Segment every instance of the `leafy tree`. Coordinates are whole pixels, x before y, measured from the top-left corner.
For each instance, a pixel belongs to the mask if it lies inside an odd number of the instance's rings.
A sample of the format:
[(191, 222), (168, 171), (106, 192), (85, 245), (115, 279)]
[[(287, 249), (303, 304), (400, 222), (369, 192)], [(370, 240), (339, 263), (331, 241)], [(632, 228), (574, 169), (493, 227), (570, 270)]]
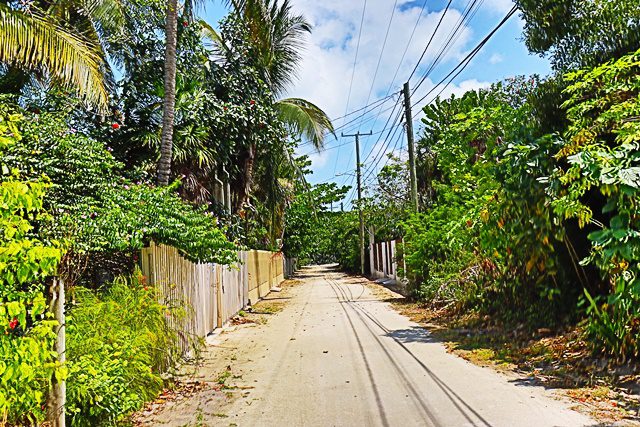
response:
[(640, 355), (640, 206), (638, 202), (640, 190), (640, 126), (638, 120), (640, 113), (639, 93), (640, 50), (615, 61), (610, 61), (599, 66), (569, 73), (566, 77), (570, 85), (566, 90), (569, 99), (565, 104), (570, 124), (556, 158), (567, 162), (567, 166), (552, 173), (549, 189), (555, 211), (566, 218), (577, 218), (581, 227), (594, 224), (598, 229), (588, 235), (593, 244), (590, 257), (585, 261), (597, 265), (610, 286), (603, 305), (599, 305), (600, 298), (587, 293), (592, 319), (588, 331), (594, 341), (602, 345), (605, 350), (619, 357)]
[(516, 0), (525, 22), (525, 41), (530, 51), (549, 56), (555, 69), (561, 71), (566, 71), (575, 67), (594, 66), (613, 58), (618, 58), (640, 47), (640, 3), (636, 0), (592, 0), (588, 1), (576, 0), (561, 1), (549, 0)]
[[(5, 421), (18, 425), (40, 423), (44, 417), (42, 408), (45, 402), (45, 391), (49, 389), (54, 374), (58, 378), (64, 377), (65, 371), (56, 361), (56, 355), (51, 349), (56, 335), (53, 328), (58, 324), (47, 313), (47, 306), (44, 291), (46, 282), (55, 274), (63, 252), (60, 242), (45, 242), (35, 235), (35, 222), (48, 220), (43, 207), (43, 200), (48, 184), (40, 180), (22, 180), (17, 169), (10, 169), (2, 162), (2, 181), (0, 185), (0, 226), (3, 231), (0, 239), (0, 409)], [(21, 115), (11, 112), (0, 106), (0, 151), (4, 152), (21, 139), (19, 124), (23, 119)]]

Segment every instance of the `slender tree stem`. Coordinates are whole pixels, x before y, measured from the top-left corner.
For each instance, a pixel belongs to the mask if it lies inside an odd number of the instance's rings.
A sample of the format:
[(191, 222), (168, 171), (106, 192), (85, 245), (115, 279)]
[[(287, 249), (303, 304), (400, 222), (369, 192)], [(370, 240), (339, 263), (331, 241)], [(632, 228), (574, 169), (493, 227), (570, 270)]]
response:
[(176, 72), (177, 62), (176, 58), (177, 40), (177, 0), (168, 0), (167, 4), (166, 23), (165, 75), (164, 80), (164, 97), (163, 120), (161, 139), (160, 156), (157, 169), (157, 179), (158, 185), (164, 186), (168, 185), (171, 172), (172, 151), (173, 145), (173, 134), (175, 110), (176, 84)]

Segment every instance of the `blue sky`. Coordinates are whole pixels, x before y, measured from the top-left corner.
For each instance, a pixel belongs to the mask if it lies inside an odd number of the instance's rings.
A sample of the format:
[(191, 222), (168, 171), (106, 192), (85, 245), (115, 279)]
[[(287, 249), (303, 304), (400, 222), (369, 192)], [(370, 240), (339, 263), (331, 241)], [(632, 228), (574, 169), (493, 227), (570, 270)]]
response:
[[(314, 26), (299, 73), (299, 78), (291, 88), (289, 95), (305, 98), (320, 106), (334, 119), (386, 95), (390, 87), (394, 93), (410, 75), (444, 11), (447, 0), (427, 0), (427, 7), (418, 21), (424, 0), (398, 0), (394, 11), (395, 0), (368, 0), (352, 86), (351, 81), (364, 0), (292, 0), (296, 12), (303, 13)], [(529, 54), (522, 40), (522, 22), (514, 16), (491, 40), (464, 71), (443, 94), (462, 93), (467, 90), (480, 88), (513, 75), (548, 74), (551, 69), (547, 60)], [(513, 5), (512, 0), (484, 0), (471, 21), (461, 32), (453, 45), (416, 93), (414, 101), (421, 98), (441, 80), (502, 19)], [(308, 145), (300, 148), (298, 153), (311, 154), (314, 174), (309, 178), (312, 183), (332, 181), (341, 184), (352, 184), (355, 159), (352, 139), (330, 138), (326, 142), (327, 151), (314, 153)], [(378, 154), (395, 146), (397, 155), (402, 155), (406, 148), (405, 137), (400, 135), (398, 128), (389, 145), (385, 140), (387, 133), (362, 138), (361, 154), (367, 183), (371, 184), (376, 172), (385, 162)], [(415, 86), (448, 37), (469, 0), (454, 0), (411, 83)], [(359, 127), (359, 120), (343, 130), (380, 133), (391, 112), (394, 100), (389, 100), (379, 109), (372, 112)], [(213, 25), (226, 13), (219, 1), (207, 5), (204, 12), (206, 20)], [(417, 135), (419, 132), (420, 104), (414, 110)], [(333, 123), (337, 128), (358, 115), (354, 115), (346, 119), (338, 119)], [(389, 36), (384, 46), (384, 40), (392, 13)], [(419, 23), (412, 41), (408, 43), (417, 21)], [(400, 60), (406, 48), (407, 53), (402, 64)], [(395, 81), (391, 81), (397, 70), (399, 74)], [(380, 110), (379, 120), (374, 120)]]

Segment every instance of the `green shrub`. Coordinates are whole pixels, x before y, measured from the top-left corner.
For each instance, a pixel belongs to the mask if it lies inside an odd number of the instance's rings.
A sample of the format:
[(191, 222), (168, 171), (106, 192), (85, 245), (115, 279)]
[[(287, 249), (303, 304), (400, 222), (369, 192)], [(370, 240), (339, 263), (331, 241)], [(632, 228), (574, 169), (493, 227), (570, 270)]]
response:
[(20, 139), (6, 148), (3, 159), (9, 169), (18, 168), (23, 179), (35, 180), (46, 174), (51, 186), (44, 198), (44, 208), (53, 214), (53, 221), (41, 226), (39, 233), (52, 239), (64, 239), (70, 243), (70, 255), (81, 256), (98, 253), (107, 254), (140, 249), (152, 240), (174, 246), (186, 257), (195, 261), (228, 264), (236, 260), (237, 247), (228, 241), (216, 218), (207, 212), (207, 207), (198, 207), (182, 200), (178, 194), (179, 181), (168, 187), (157, 187), (146, 182), (133, 182), (125, 177), (132, 173), (124, 170), (124, 165), (117, 161), (106, 146), (74, 126), (69, 112), (63, 110), (30, 112), (25, 111), (5, 98), (0, 98), (0, 107), (25, 118), (16, 125), (22, 135)]
[[(34, 235), (34, 223), (39, 220), (43, 221), (48, 218), (43, 209), (43, 202), (48, 186), (44, 181), (21, 181), (18, 170), (10, 170), (3, 161), (1, 165), (0, 201), (0, 419), (13, 424), (36, 424), (44, 419), (44, 400), (54, 375), (58, 378), (64, 377), (65, 371), (57, 362), (57, 355), (52, 349), (55, 337), (54, 328), (57, 324), (47, 313), (47, 305), (44, 295), (45, 283), (55, 273), (63, 252), (59, 242), (44, 242)], [(8, 113), (0, 105), (0, 154), (20, 141), (19, 126), (23, 119), (21, 115)]]
[(606, 295), (587, 295), (590, 315), (587, 331), (597, 348), (619, 357), (640, 356), (640, 121), (640, 50), (620, 59), (592, 68), (569, 73), (566, 77), (570, 85), (566, 90), (569, 99), (565, 104), (570, 124), (557, 159), (568, 163), (568, 167), (560, 168), (551, 177), (550, 191), (555, 211), (564, 217), (577, 219), (581, 227), (598, 227), (587, 236), (592, 243), (591, 255), (582, 263), (597, 265), (609, 286)]
[(75, 304), (71, 309), (67, 328), (69, 377), (67, 382), (68, 404), (68, 416), (74, 426), (114, 424), (142, 407), (144, 403), (157, 397), (163, 387), (163, 374), (170, 370), (180, 356), (179, 337), (168, 324), (168, 318), (182, 315), (180, 309), (171, 309), (157, 302), (156, 290), (145, 285), (142, 277), (138, 271), (130, 278), (120, 277), (102, 293), (82, 288), (74, 288)]

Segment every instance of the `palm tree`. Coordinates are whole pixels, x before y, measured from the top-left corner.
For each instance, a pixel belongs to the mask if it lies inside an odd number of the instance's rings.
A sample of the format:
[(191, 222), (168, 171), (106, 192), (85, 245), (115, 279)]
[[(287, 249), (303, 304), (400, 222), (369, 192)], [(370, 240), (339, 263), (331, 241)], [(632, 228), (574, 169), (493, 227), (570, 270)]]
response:
[(176, 87), (177, 49), (177, 11), (178, 5), (177, 0), (167, 0), (166, 25), (165, 34), (166, 36), (164, 82), (164, 102), (160, 154), (157, 171), (157, 181), (159, 185), (168, 185), (171, 171), (171, 167), (173, 143), (173, 133), (175, 110)]
[[(65, 86), (75, 87), (79, 93), (90, 105), (98, 107), (101, 111), (105, 111), (108, 103), (108, 92), (105, 85), (103, 72), (107, 67), (102, 50), (99, 43), (60, 25), (55, 16), (33, 7), (26, 11), (17, 10), (5, 4), (0, 3), (0, 62), (31, 72), (46, 73), (55, 81)], [(82, 9), (84, 2), (80, 1), (74, 5), (86, 15), (106, 12), (103, 7), (86, 7)], [(92, 3), (96, 5), (104, 3), (99, 0)]]
[[(279, 98), (284, 94), (295, 78), (301, 60), (307, 35), (311, 32), (312, 28), (304, 16), (294, 14), (290, 0), (283, 0), (281, 4), (276, 0), (230, 0), (231, 4), (247, 24), (249, 41), (253, 46), (257, 55), (255, 62), (256, 67), (276, 97)], [(283, 122), (289, 126), (292, 133), (302, 136), (312, 143), (318, 149), (322, 148), (325, 137), (334, 132), (333, 125), (325, 112), (309, 101), (299, 98), (286, 98), (276, 101), (275, 105)], [(221, 41), (221, 37), (213, 35), (212, 39)]]
[[(281, 98), (294, 79), (302, 58), (305, 38), (311, 31), (311, 26), (302, 15), (298, 15), (293, 12), (290, 0), (228, 0), (235, 12), (242, 20), (247, 30), (245, 36), (251, 48), (251, 57), (249, 61), (259, 74), (259, 78), (266, 82), (276, 98), (274, 105), (280, 119), (293, 135), (299, 136), (307, 140), (320, 150), (327, 135), (335, 133), (330, 119), (325, 112), (312, 102), (299, 98)], [(244, 148), (241, 163), (242, 176), (236, 187), (237, 195), (236, 210), (240, 211), (247, 202), (253, 182), (254, 163), (259, 153), (255, 142)], [(222, 57), (233, 56), (234, 47), (225, 42), (223, 35), (217, 34), (213, 28), (203, 23), (205, 35), (219, 47)], [(273, 176), (271, 185), (276, 188), (279, 184), (277, 177)], [(293, 164), (288, 151), (285, 157)]]

